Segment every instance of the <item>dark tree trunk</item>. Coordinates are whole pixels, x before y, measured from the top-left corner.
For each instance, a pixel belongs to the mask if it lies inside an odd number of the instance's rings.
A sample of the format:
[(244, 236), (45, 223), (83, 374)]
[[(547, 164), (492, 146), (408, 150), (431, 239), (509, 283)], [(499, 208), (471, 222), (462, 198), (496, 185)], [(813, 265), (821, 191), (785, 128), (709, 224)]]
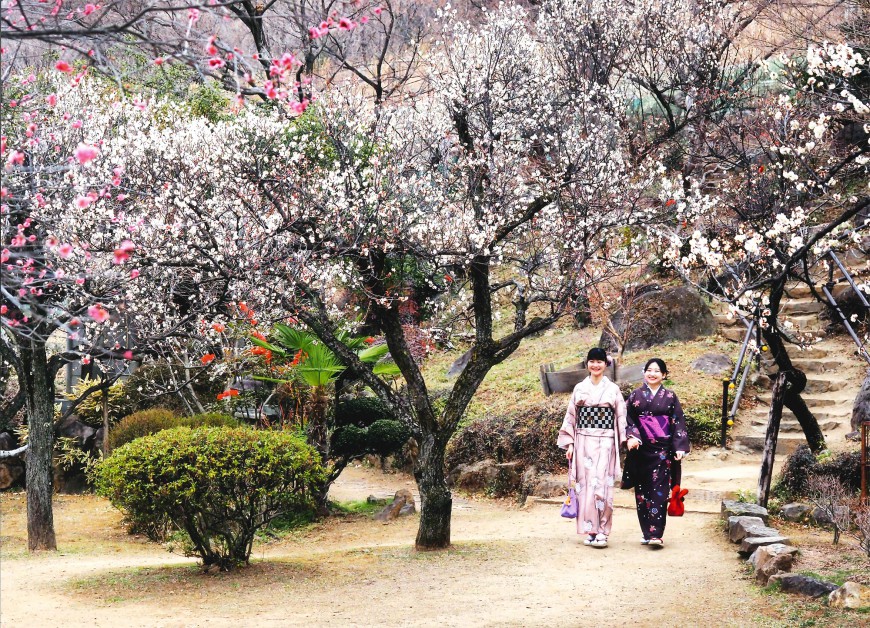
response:
[(782, 415), (784, 400), (784, 394), (786, 386), (786, 373), (780, 373), (775, 382), (772, 392), (772, 399), (763, 453), (757, 494), (758, 504), (763, 507), (767, 507), (773, 471), (775, 454)]
[(791, 395), (786, 390), (784, 401), (786, 407), (794, 414), (802, 428), (810, 448), (816, 454), (826, 449), (826, 443), (822, 432), (815, 417), (799, 394)]
[(816, 419), (800, 395), (806, 387), (806, 375), (800, 370), (795, 368), (785, 348), (783, 341), (774, 325), (779, 309), (779, 303), (782, 296), (782, 290), (772, 292), (770, 306), (772, 313), (768, 320), (772, 323), (764, 332), (764, 338), (779, 369), (779, 374), (784, 374), (786, 378), (785, 384), (782, 388), (783, 402), (785, 406), (794, 413), (803, 430), (809, 446), (814, 453), (818, 453), (826, 448), (824, 437)]
[(428, 550), (443, 549), (450, 546), (450, 529), (452, 506), (452, 497), (447, 485), (444, 470), (446, 440), (428, 432), (423, 435), (419, 447), (419, 455), (415, 469), (415, 476), (421, 497), (421, 516), (415, 545), (418, 550)]
[(18, 338), (22, 371), (21, 380), (25, 389), (26, 400), (25, 405), (29, 431), (28, 438), (29, 448), (26, 458), (28, 549), (32, 551), (57, 549), (53, 520), (52, 497), (53, 491), (54, 397), (53, 379), (49, 374), (45, 344), (40, 339)]
[[(318, 387), (312, 389), (309, 405), (307, 433), (307, 440), (320, 456), (325, 469), (329, 462), (329, 431), (328, 427), (330, 404), (330, 396), (326, 389)], [(328, 494), (331, 481), (327, 481), (321, 486), (314, 487), (317, 510), (321, 516), (328, 514)]]

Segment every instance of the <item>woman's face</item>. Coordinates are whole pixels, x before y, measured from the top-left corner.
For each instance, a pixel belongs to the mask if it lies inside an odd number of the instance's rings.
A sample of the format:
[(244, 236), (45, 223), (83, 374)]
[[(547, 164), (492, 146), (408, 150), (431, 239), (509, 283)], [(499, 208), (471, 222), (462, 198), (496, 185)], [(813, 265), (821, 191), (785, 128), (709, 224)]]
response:
[(590, 373), (597, 376), (602, 374), (607, 366), (605, 361), (599, 360), (589, 360), (587, 363), (587, 367)]
[(644, 374), (646, 383), (651, 387), (655, 387), (660, 386), (665, 374), (661, 372), (659, 365), (655, 363), (651, 363), (647, 368)]

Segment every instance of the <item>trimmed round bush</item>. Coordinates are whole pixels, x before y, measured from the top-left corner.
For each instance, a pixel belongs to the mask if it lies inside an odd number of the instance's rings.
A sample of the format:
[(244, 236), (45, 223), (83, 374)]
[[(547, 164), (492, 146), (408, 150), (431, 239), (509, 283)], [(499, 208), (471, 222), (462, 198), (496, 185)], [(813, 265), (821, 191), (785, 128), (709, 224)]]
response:
[(385, 419), (396, 420), (384, 403), (378, 397), (367, 397), (363, 396), (342, 400), (337, 405), (335, 413), (335, 422), (337, 426), (354, 425), (358, 427), (367, 427), (376, 421)]
[(163, 408), (155, 408), (134, 413), (125, 417), (109, 432), (109, 449), (113, 450), (135, 439), (167, 429), (179, 427), (240, 427), (240, 422), (232, 416), (219, 413), (207, 413), (184, 417), (177, 416), (173, 411)]
[(409, 430), (401, 421), (381, 419), (371, 424), (367, 431), (367, 448), (373, 453), (383, 457), (391, 455), (400, 451), (411, 435)]
[(411, 436), (410, 432), (404, 424), (398, 421), (382, 419), (371, 424), (367, 429), (353, 425), (345, 425), (336, 429), (331, 438), (330, 449), (333, 455), (348, 458), (360, 457), (366, 454), (374, 454), (384, 457), (398, 453)]
[(225, 571), (249, 562), (255, 532), (277, 517), (291, 518), (309, 511), (313, 506), (313, 492), (327, 480), (317, 453), (296, 435), (287, 432), (221, 427), (217, 428), (175, 428), (139, 438), (119, 448), (96, 469), (96, 490), (124, 513), (133, 528), (145, 533), (154, 540), (163, 540), (170, 530), (180, 530), (186, 537), (184, 544), (185, 555), (199, 556), (205, 568), (215, 564)]
[(366, 448), (367, 430), (354, 425), (346, 425), (336, 429), (332, 435), (330, 443), (330, 450), (334, 455), (348, 458), (361, 455), (366, 453)]

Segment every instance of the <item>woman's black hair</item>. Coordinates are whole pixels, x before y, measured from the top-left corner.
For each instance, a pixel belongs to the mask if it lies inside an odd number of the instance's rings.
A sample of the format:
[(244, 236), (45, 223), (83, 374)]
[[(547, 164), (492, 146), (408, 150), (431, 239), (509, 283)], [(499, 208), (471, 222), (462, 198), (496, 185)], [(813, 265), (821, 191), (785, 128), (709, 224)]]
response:
[(651, 364), (657, 364), (663, 376), (667, 375), (668, 373), (667, 367), (665, 363), (662, 359), (658, 358), (652, 358), (647, 361), (644, 367), (645, 372)]
[(606, 352), (603, 348), (594, 347), (588, 351), (586, 359), (587, 363), (592, 360), (597, 360), (605, 362), (609, 367), (610, 363), (610, 360)]

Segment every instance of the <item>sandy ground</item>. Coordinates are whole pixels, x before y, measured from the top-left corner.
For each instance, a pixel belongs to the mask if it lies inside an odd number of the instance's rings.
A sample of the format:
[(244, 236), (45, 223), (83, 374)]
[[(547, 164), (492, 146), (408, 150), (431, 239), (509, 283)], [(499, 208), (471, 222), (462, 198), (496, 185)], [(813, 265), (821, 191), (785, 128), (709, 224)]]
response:
[[(282, 540), (256, 546), (252, 566), (231, 574), (201, 575), (193, 560), (171, 555), (162, 548), (126, 534), (117, 513), (103, 500), (90, 496), (57, 496), (56, 517), (61, 552), (30, 556), (25, 551), (24, 497), (20, 494), (1, 497), (3, 558), (0, 568), (0, 625), (5, 626), (334, 626), (582, 626), (603, 623), (661, 626), (678, 623), (699, 626), (744, 626), (779, 622), (765, 615), (762, 602), (746, 578), (740, 562), (719, 531), (715, 515), (696, 511), (669, 521), (665, 549), (642, 548), (633, 509), (617, 507), (610, 548), (598, 549), (581, 546), (571, 522), (558, 517), (558, 505), (541, 503), (524, 506), (488, 500), (455, 499), (451, 551), (420, 553), (411, 549), (417, 525), (416, 515), (386, 524), (361, 516), (335, 518)], [(332, 492), (338, 500), (363, 499), (369, 494), (387, 495), (402, 487), (415, 488), (410, 477), (356, 467), (346, 470)]]

